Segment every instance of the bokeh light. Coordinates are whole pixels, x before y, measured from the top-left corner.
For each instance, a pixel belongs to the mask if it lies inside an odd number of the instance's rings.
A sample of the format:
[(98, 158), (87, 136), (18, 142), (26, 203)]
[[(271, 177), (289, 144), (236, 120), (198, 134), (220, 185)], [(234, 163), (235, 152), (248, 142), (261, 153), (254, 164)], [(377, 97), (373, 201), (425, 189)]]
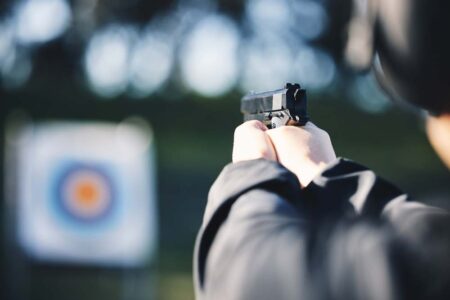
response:
[(2, 79), (2, 87), (9, 89), (15, 89), (20, 87), (27, 82), (31, 74), (32, 68), (32, 63), (29, 55), (26, 50), (23, 49), (17, 50), (10, 52), (10, 54), (7, 58), (3, 63), (0, 70), (1, 75)]
[(4, 21), (0, 23), (0, 68), (2, 68), (4, 62), (11, 56), (15, 49), (14, 41), (13, 36), (13, 28), (10, 21)]
[(332, 83), (336, 73), (336, 68), (333, 59), (326, 53), (318, 49), (316, 49), (306, 46), (302, 46), (298, 53), (292, 68), (295, 73), (294, 77), (305, 87), (309, 89), (321, 89), (325, 88)]
[(84, 66), (90, 85), (95, 92), (105, 97), (114, 97), (124, 92), (128, 84), (128, 66), (130, 53), (135, 39), (137, 35), (136, 30), (131, 28), (118, 25), (112, 25), (96, 33), (89, 42), (85, 53)]
[(71, 9), (66, 0), (25, 0), (20, 3), (16, 9), (15, 17), (16, 27), (16, 33), (18, 42), (25, 44), (44, 42), (51, 40), (61, 35), (68, 27), (71, 21)]
[(292, 67), (293, 56), (288, 45), (285, 40), (281, 39), (277, 40), (266, 40), (258, 38), (247, 40), (243, 50), (243, 70), (241, 82), (241, 88), (243, 92), (254, 91), (261, 91), (281, 88), (286, 82), (290, 81), (290, 75)]
[(0, 23), (0, 75), (2, 88), (13, 89), (20, 87), (27, 81), (31, 74), (32, 67), (32, 63), (27, 50), (21, 47), (17, 47), (14, 37), (14, 29), (13, 22), (6, 20)]
[(174, 46), (168, 35), (164, 33), (148, 30), (139, 40), (131, 52), (130, 65), (130, 83), (131, 95), (138, 97), (144, 97), (150, 95), (161, 87), (167, 80), (171, 74), (171, 72), (174, 62)]
[(239, 32), (234, 22), (225, 16), (213, 15), (199, 21), (187, 37), (181, 47), (180, 59), (182, 75), (184, 83), (190, 88), (196, 92), (206, 96), (213, 97), (218, 96), (228, 91), (234, 86), (238, 76), (238, 50), (240, 38)]
[(328, 22), (327, 15), (323, 6), (320, 2), (308, 0), (296, 1), (290, 0), (290, 6), (295, 14), (294, 31), (297, 32), (304, 40), (310, 40), (318, 38), (325, 30)]
[(246, 2), (246, 14), (249, 21), (251, 25), (255, 31), (262, 31), (267, 32), (267, 30), (283, 31), (287, 30), (294, 20), (292, 20), (292, 14), (287, 0), (250, 0)]
[(170, 80), (179, 88), (193, 91), (206, 97), (217, 97), (228, 92), (237, 86), (244, 92), (276, 88), (288, 81), (301, 81), (306, 87), (317, 89), (326, 87), (332, 82), (336, 72), (333, 59), (325, 52), (313, 50), (305, 46), (309, 41), (320, 37), (326, 28), (328, 21), (323, 2), (308, 0), (247, 0), (243, 7), (243, 18), (241, 24), (218, 11), (213, 2), (179, 2), (173, 12), (155, 15), (144, 24), (128, 25), (112, 20), (109, 25), (98, 28), (96, 21), (99, 8), (91, 3), (79, 3), (72, 5), (68, 0), (18, 0), (11, 14), (11, 21), (3, 21), (0, 25), (0, 68), (3, 84), (11, 87), (23, 85), (29, 77), (32, 69), (32, 57), (26, 57), (46, 42), (59, 37), (73, 25), (77, 30), (71, 32), (71, 40), (79, 32), (81, 40), (86, 41), (82, 66), (89, 86), (93, 92), (104, 98), (113, 98), (123, 94), (136, 98), (146, 98), (159, 91)]

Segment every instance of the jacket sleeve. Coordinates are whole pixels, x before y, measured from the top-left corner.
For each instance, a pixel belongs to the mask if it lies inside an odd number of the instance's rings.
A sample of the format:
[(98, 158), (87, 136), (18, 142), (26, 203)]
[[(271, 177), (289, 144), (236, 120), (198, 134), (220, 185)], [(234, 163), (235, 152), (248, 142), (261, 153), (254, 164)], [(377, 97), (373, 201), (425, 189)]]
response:
[(320, 223), (309, 245), (319, 256), (309, 258), (320, 262), (316, 264), (316, 278), (320, 278), (320, 282), (313, 282), (316, 292), (321, 287), (326, 286), (331, 298), (355, 299), (447, 299), (450, 295), (450, 214), (446, 210), (413, 201), (405, 194), (389, 182), (378, 176), (371, 170), (354, 162), (341, 158), (328, 166), (305, 190), (310, 215)]
[[(277, 163), (261, 159), (260, 160), (246, 161), (226, 166), (212, 187), (210, 191), (202, 225), (196, 243), (194, 261), (194, 276), (196, 284), (197, 299), (252, 299), (246, 292), (260, 290), (250, 286), (251, 274), (258, 273), (262, 275), (261, 268), (267, 267), (265, 259), (273, 260), (275, 266), (284, 269), (283, 264), (275, 263), (273, 254), (277, 253), (276, 247), (281, 255), (292, 248), (291, 254), (298, 253), (294, 249), (302, 245), (298, 240), (301, 219), (289, 200), (298, 198), (299, 189), (300, 185), (296, 176)], [(262, 282), (259, 278), (252, 283)], [(285, 235), (279, 235), (281, 231), (285, 231)], [(280, 240), (275, 243), (274, 238)], [(277, 257), (282, 260), (282, 255)]]
[[(321, 297), (336, 299), (340, 296), (346, 298), (388, 299), (392, 288), (388, 249), (391, 245), (392, 232), (401, 232), (400, 237), (409, 242), (420, 243), (434, 227), (430, 225), (419, 234), (412, 228), (424, 220), (428, 224), (437, 219), (449, 219), (445, 211), (408, 201), (407, 196), (390, 183), (378, 177), (370, 170), (349, 160), (337, 159), (305, 189), (301, 190), (297, 177), (278, 163), (260, 159), (232, 164), (226, 166), (210, 190), (202, 225), (197, 238), (194, 257), (194, 272), (197, 299), (291, 299)], [(378, 270), (378, 288), (374, 290), (361, 274), (365, 269)], [(421, 216), (407, 222), (405, 215)], [(368, 287), (356, 290), (354, 286), (363, 287)], [(384, 222), (389, 226), (379, 226)], [(361, 244), (371, 246), (361, 248)], [(384, 294), (380, 294), (380, 290), (385, 290)]]

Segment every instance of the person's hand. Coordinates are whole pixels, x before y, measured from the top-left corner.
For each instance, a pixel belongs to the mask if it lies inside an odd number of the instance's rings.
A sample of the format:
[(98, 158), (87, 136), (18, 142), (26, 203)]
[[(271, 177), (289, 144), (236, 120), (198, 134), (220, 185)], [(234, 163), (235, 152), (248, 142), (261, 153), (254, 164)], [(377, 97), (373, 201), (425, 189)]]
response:
[(309, 122), (304, 127), (284, 126), (267, 131), (267, 134), (270, 138), (275, 149), (279, 162), (297, 176), (300, 182), (303, 187), (307, 186), (325, 167), (329, 163), (336, 159), (336, 156), (328, 133)]
[(266, 134), (268, 130), (266, 126), (260, 121), (253, 120), (244, 123), (237, 127), (234, 133), (234, 139), (232, 159), (233, 162), (263, 158), (276, 161), (276, 156), (275, 151), (268, 135)]

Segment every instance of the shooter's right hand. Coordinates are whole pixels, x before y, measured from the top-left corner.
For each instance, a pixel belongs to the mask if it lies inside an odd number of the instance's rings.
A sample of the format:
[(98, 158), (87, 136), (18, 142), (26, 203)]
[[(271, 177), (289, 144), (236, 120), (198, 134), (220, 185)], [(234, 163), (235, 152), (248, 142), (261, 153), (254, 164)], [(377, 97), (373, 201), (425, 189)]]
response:
[(267, 131), (267, 134), (270, 138), (275, 149), (279, 162), (297, 176), (302, 187), (306, 187), (328, 164), (336, 159), (336, 156), (330, 138), (327, 132), (319, 128), (309, 121), (305, 126), (301, 127), (291, 126), (284, 126)]

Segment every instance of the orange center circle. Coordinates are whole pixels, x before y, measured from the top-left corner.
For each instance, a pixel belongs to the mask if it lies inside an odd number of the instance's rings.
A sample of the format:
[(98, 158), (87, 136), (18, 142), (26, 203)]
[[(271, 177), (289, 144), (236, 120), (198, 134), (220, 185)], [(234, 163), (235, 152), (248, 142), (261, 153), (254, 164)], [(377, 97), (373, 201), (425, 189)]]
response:
[(87, 181), (83, 182), (79, 182), (75, 188), (75, 198), (81, 207), (89, 209), (90, 208), (94, 208), (96, 205), (98, 201), (99, 193), (97, 186), (91, 182)]

